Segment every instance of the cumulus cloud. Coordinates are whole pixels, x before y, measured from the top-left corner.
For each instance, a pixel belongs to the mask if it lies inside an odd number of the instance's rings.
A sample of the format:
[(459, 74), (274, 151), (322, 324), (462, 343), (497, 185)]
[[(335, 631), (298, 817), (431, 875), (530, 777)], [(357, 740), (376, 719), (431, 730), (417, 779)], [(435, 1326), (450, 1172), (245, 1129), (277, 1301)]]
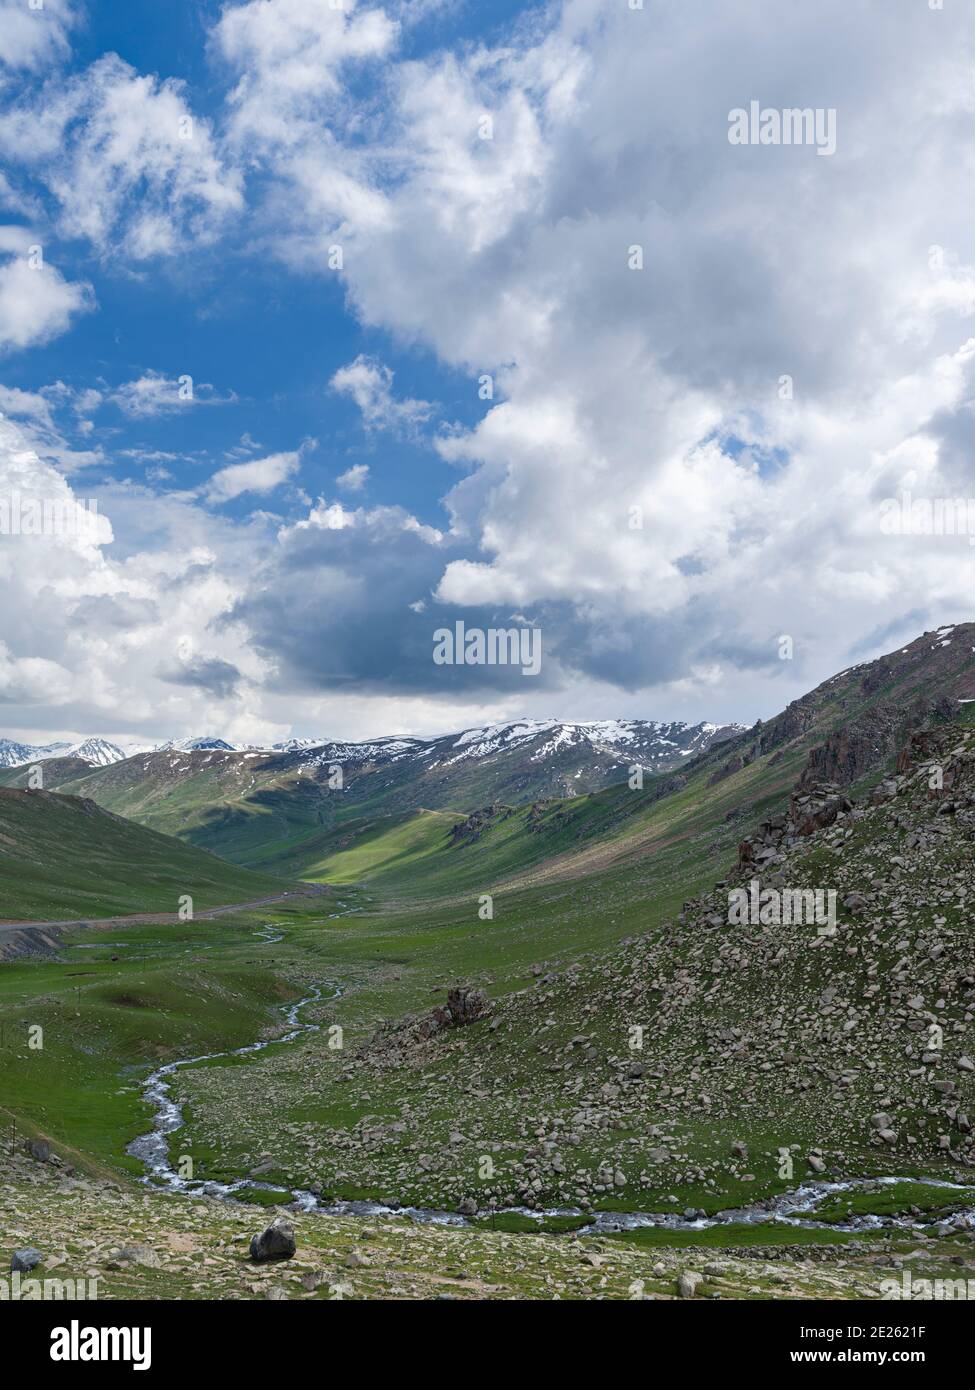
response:
[[(766, 652), (765, 701), (844, 664), (848, 645), (904, 607), (940, 621), (967, 612), (975, 557), (969, 547), (894, 545), (879, 532), (875, 493), (910, 459), (931, 488), (944, 488), (946, 423), (965, 410), (973, 248), (966, 183), (951, 171), (972, 171), (971, 100), (963, 75), (975, 43), (972, 17), (915, 6), (877, 24), (866, 11), (832, 0), (810, 12), (746, 0), (637, 10), (590, 0), (568, 1), (500, 47), (476, 46), (385, 66), (384, 107), (349, 135), (338, 120), (350, 96), (342, 67), (329, 55), (321, 102), (292, 92), (291, 58), (240, 76), (250, 103), (300, 111), (301, 120), (269, 135), (268, 175), (289, 190), (266, 205), (293, 229), (280, 254), (320, 269), (339, 227), (348, 297), (363, 321), (433, 350), (447, 365), (492, 378), (495, 394), (479, 424), (439, 440), (443, 455), (469, 472), (446, 498), (456, 538), (432, 590), (440, 604), (468, 610), (533, 605), (547, 613), (565, 670), (627, 688), (683, 677), (710, 699), (719, 678), (736, 710), (756, 699), (755, 652)], [(732, 146), (728, 114), (756, 97), (765, 105), (836, 108), (838, 145), (831, 159), (808, 147)], [(388, 419), (382, 367), (359, 359), (338, 376), (369, 418)], [(790, 631), (801, 655), (785, 675), (774, 639)], [(262, 25), (287, 29), (287, 5), (264, 5)]]
[[(316, 711), (345, 692), (394, 721), (394, 696), (420, 725), (469, 698), (480, 711), (524, 713), (559, 687), (572, 690), (575, 717), (641, 712), (755, 718), (877, 645), (970, 613), (975, 551), (964, 538), (889, 536), (880, 527), (882, 502), (909, 487), (918, 497), (973, 493), (975, 238), (970, 219), (973, 17), (964, 6), (782, 5), (775, 0), (706, 0), (692, 7), (563, 0), (495, 40), (404, 55), (404, 7), (309, 5), (302, 0), (251, 0), (225, 5), (210, 37), (217, 73), (230, 82), (224, 109), (177, 146), (171, 131), (190, 112), (185, 92), (109, 58), (46, 92), (39, 115), (0, 114), (0, 145), (14, 170), (42, 171), (58, 228), (139, 259), (223, 232), (248, 191), (248, 246), (304, 274), (335, 276), (329, 248), (342, 249), (340, 281), (359, 321), (467, 376), (481, 416), (437, 435), (436, 447), (462, 474), (445, 499), (447, 525), (435, 531), (401, 508), (369, 509), (323, 501), (273, 535), (248, 530), (245, 565), (232, 527), (207, 538), (205, 502), (270, 492), (295, 474), (297, 454), (230, 463), (179, 513), (209, 557), (196, 565), (185, 546), (127, 554), (147, 587), (129, 601), (186, 593), (227, 645), (210, 652), (181, 606), (197, 655), (158, 668), (179, 673), (212, 658), (242, 672), (216, 684), (255, 721), (286, 706)], [(471, 624), (509, 623), (519, 613), (545, 631), (545, 691), (527, 696), (473, 670), (432, 669), (430, 629), (461, 615)], [(729, 143), (729, 113), (751, 102), (836, 109), (837, 150)], [(432, 418), (431, 403), (397, 396), (390, 367), (362, 355), (335, 372), (331, 385), (358, 405), (366, 429), (409, 432)], [(134, 546), (141, 524), (136, 496), (118, 501)], [(169, 685), (164, 700), (205, 698), (200, 685)], [(367, 475), (355, 464), (337, 482), (354, 495)], [(778, 661), (777, 637), (794, 637), (796, 661)]]
[(330, 383), (333, 391), (350, 396), (361, 412), (366, 429), (410, 432), (430, 417), (433, 407), (426, 401), (409, 398), (396, 399), (393, 392), (393, 372), (389, 367), (364, 355), (359, 355), (355, 360), (335, 372)]
[(295, 475), (300, 466), (301, 451), (278, 453), (244, 463), (230, 465), (220, 470), (211, 477), (205, 489), (206, 495), (210, 501), (217, 503), (227, 502), (247, 493), (267, 494)]
[(261, 147), (299, 148), (324, 115), (334, 115), (337, 104), (347, 101), (341, 78), (349, 65), (387, 56), (395, 44), (399, 25), (380, 8), (362, 8), (352, 0), (340, 6), (307, 4), (305, 0), (250, 0), (242, 5), (226, 5), (213, 33), (214, 48), (238, 79), (230, 96), (232, 137), (238, 141), (255, 141)]
[(337, 477), (336, 483), (339, 488), (347, 492), (358, 492), (362, 491), (368, 479), (370, 471), (369, 466), (364, 464), (358, 464), (352, 466)]
[(71, 283), (46, 261), (42, 245), (25, 228), (3, 226), (0, 230), (0, 352), (10, 352), (42, 344), (66, 331), (74, 317), (93, 308), (93, 290), (87, 282)]
[(102, 253), (121, 250), (137, 262), (175, 254), (213, 238), (228, 216), (242, 209), (241, 173), (220, 160), (209, 123), (189, 110), (180, 81), (139, 74), (115, 54), (107, 54), (77, 76), (50, 78), (32, 102), (22, 99), (0, 111), (0, 149), (10, 168), (28, 171), (47, 188), (60, 236), (87, 239)]
[[(288, 724), (270, 724), (263, 710), (262, 691), (269, 668), (228, 615), (245, 589), (256, 549), (274, 547), (273, 531), (259, 523), (232, 526), (188, 496), (166, 496), (136, 485), (101, 482), (96, 495), (84, 497), (35, 449), (35, 424), (0, 420), (0, 588), (4, 593), (0, 685), (6, 731), (78, 731), (111, 734), (167, 735), (219, 726), (232, 738), (282, 736)], [(23, 512), (29, 499), (45, 499), (65, 510), (70, 503), (85, 508), (91, 524), (16, 534), (7, 521), (13, 508)]]
[(32, 7), (24, 0), (0, 0), (0, 65), (13, 70), (29, 70), (51, 65), (68, 53), (70, 30), (78, 24), (78, 8), (69, 0), (44, 0), (43, 5)]

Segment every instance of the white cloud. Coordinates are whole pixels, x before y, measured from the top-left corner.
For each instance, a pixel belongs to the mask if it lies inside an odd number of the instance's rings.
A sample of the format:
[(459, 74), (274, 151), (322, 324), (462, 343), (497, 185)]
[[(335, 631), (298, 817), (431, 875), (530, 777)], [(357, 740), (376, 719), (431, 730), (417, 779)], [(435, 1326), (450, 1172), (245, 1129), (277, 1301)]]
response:
[(258, 147), (287, 149), (301, 145), (323, 115), (333, 113), (337, 99), (344, 99), (340, 80), (345, 65), (386, 56), (396, 41), (399, 26), (379, 8), (361, 10), (353, 0), (340, 5), (308, 4), (306, 0), (252, 0), (245, 4), (225, 6), (213, 35), (216, 49), (238, 78), (230, 98), (232, 137), (241, 142), (256, 142)]
[(44, 658), (30, 657), (14, 658), (4, 642), (0, 641), (0, 708), (5, 703), (59, 705), (66, 703), (72, 693), (72, 681), (70, 672), (57, 663)]
[(108, 399), (119, 407), (126, 415), (137, 418), (146, 418), (170, 413), (195, 404), (213, 405), (226, 403), (234, 398), (232, 394), (225, 398), (217, 397), (210, 383), (195, 383), (189, 373), (172, 379), (161, 372), (150, 370), (138, 378), (122, 384), (109, 394)]
[(115, 54), (107, 54), (79, 75), (51, 79), (33, 101), (22, 101), (0, 113), (0, 149), (10, 165), (27, 169), (47, 187), (56, 207), (56, 227), (62, 237), (87, 239), (102, 253), (122, 251), (137, 261), (177, 254), (214, 237), (226, 218), (242, 208), (241, 173), (221, 162), (208, 121), (192, 114), (179, 81), (139, 74)]
[(90, 284), (69, 282), (46, 260), (42, 244), (22, 227), (0, 227), (0, 352), (10, 352), (42, 344), (66, 331), (75, 316), (93, 308), (93, 293)]
[(95, 498), (83, 498), (33, 447), (33, 425), (0, 420), (0, 504), (31, 497), (98, 504), (96, 523), (73, 534), (0, 534), (0, 589), (4, 594), (0, 681), (0, 702), (4, 731), (27, 728), (109, 733), (173, 734), (219, 727), (234, 738), (287, 732), (287, 726), (266, 719), (263, 690), (271, 669), (247, 643), (245, 632), (228, 616), (244, 589), (257, 552), (274, 546), (270, 525), (233, 525), (187, 496), (166, 496), (132, 484), (102, 483)]
[[(476, 553), (446, 557), (435, 597), (455, 605), (559, 605), (563, 655), (585, 675), (637, 687), (696, 670), (703, 685), (723, 670), (728, 701), (777, 705), (785, 685), (843, 666), (850, 644), (911, 608), (949, 618), (967, 610), (975, 561), (972, 548), (893, 546), (876, 531), (876, 490), (894, 486), (900, 450), (920, 433), (942, 436), (967, 429), (968, 367), (949, 370), (966, 339), (975, 255), (967, 183), (975, 168), (965, 67), (975, 49), (975, 17), (915, 6), (881, 28), (841, 0), (755, 26), (752, 0), (635, 9), (593, 0), (567, 0), (494, 48), (476, 45), (384, 67), (381, 103), (352, 128), (346, 124), (352, 98), (341, 64), (321, 58), (322, 101), (306, 68), (296, 96), (294, 58), (268, 58), (242, 78), (252, 112), (263, 102), (301, 117), (271, 128), (264, 154), (282, 258), (325, 273), (329, 242), (342, 243), (346, 291), (362, 321), (431, 350), (450, 366), (495, 379), (481, 423), (439, 441), (442, 454), (470, 470), (447, 498), (455, 531)], [(727, 142), (728, 112), (758, 95), (764, 104), (836, 107), (839, 148), (830, 160), (804, 148), (737, 148)], [(390, 420), (394, 401), (385, 367), (360, 358), (335, 376), (375, 426)], [(940, 444), (926, 485), (948, 489), (969, 453)], [(775, 660), (774, 635), (792, 631), (803, 656), (786, 674)], [(262, 23), (287, 29), (288, 5), (264, 5)], [(632, 245), (643, 247), (644, 270), (628, 269)], [(794, 400), (779, 399), (781, 377), (793, 379)], [(643, 529), (630, 529), (631, 507), (642, 508)], [(943, 267), (930, 260), (932, 244), (946, 248)]]
[(361, 411), (366, 428), (393, 431), (412, 430), (429, 419), (433, 409), (429, 402), (410, 398), (396, 399), (392, 390), (394, 374), (389, 367), (361, 353), (355, 360), (335, 372), (330, 383), (332, 389), (351, 398)]
[(339, 488), (348, 492), (361, 492), (368, 479), (370, 471), (369, 466), (364, 464), (358, 464), (352, 466), (337, 477), (336, 483)]
[(244, 463), (230, 465), (220, 470), (210, 478), (205, 490), (210, 501), (217, 503), (225, 502), (247, 493), (267, 494), (295, 475), (299, 469), (301, 456), (300, 451), (278, 453)]
[[(975, 239), (970, 216), (973, 15), (963, 7), (900, 6), (878, 26), (864, 8), (833, 0), (756, 20), (754, 0), (631, 8), (608, 0), (569, 0), (537, 12), (499, 40), (402, 58), (397, 49), (407, 10), (255, 0), (223, 6), (211, 47), (233, 84), (224, 112), (174, 150), (172, 124), (189, 110), (184, 92), (109, 59), (46, 92), (42, 110), (0, 118), (0, 140), (13, 167), (43, 170), (60, 229), (143, 259), (222, 232), (249, 177), (248, 244), (305, 273), (328, 275), (328, 247), (343, 247), (342, 285), (359, 320), (469, 376), (472, 405), (482, 373), (495, 385), (476, 422), (439, 437), (441, 455), (467, 472), (449, 493), (450, 535), (427, 534), (408, 513), (319, 502), (304, 519), (246, 543), (198, 503), (269, 491), (292, 476), (287, 454), (233, 464), (173, 508), (204, 551), (215, 533), (202, 581), (185, 578), (186, 592), (209, 623), (236, 613), (241, 647), (216, 653), (227, 665), (250, 662), (232, 700), (241, 720), (311, 709), (354, 725), (363, 697), (319, 696), (314, 683), (374, 681), (396, 693), (369, 695), (371, 716), (399, 723), (396, 698), (417, 727), (447, 726), (464, 700), (430, 685), (423, 626), (445, 608), (537, 612), (574, 682), (576, 717), (647, 712), (647, 689), (659, 691), (656, 712), (755, 718), (842, 665), (863, 634), (970, 615), (975, 548), (934, 538), (894, 539), (879, 531), (879, 502), (910, 480), (916, 495), (975, 496), (971, 325)], [(839, 146), (828, 160), (805, 148), (731, 147), (727, 113), (757, 97), (766, 105), (835, 106)], [(338, 370), (331, 384), (359, 405), (367, 429), (410, 430), (432, 416), (429, 402), (396, 399), (390, 367), (362, 356)], [(121, 500), (132, 539), (125, 579), (155, 594), (194, 568), (182, 540), (157, 554), (137, 516), (156, 499), (134, 492)], [(481, 711), (550, 714), (527, 699), (479, 693)], [(196, 718), (201, 705), (187, 687), (168, 693), (167, 717)], [(333, 652), (314, 659), (331, 603), (344, 622)], [(774, 640), (783, 631), (797, 639), (796, 662), (777, 663)], [(172, 641), (170, 625), (146, 623), (138, 642)], [(391, 670), (369, 645), (380, 632), (398, 658)], [(279, 691), (254, 693), (265, 671), (278, 670)], [(120, 690), (133, 690), (122, 664), (109, 666)], [(632, 245), (644, 248), (644, 270), (627, 267)], [(355, 493), (362, 464), (338, 481)]]
[(0, 0), (0, 64), (11, 69), (34, 69), (54, 63), (67, 54), (69, 32), (78, 22), (77, 7), (68, 0), (43, 0), (42, 5), (31, 6), (27, 0)]

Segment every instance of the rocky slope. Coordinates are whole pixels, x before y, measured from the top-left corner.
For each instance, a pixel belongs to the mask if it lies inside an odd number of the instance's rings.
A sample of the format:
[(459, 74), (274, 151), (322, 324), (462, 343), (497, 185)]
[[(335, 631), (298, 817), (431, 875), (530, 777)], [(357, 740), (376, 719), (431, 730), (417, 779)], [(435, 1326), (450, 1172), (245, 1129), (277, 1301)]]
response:
[(11, 1137), (9, 1125), (0, 1140), (0, 1224), (4, 1280), (17, 1255), (32, 1268), (19, 1276), (19, 1297), (34, 1296), (29, 1281), (69, 1281), (89, 1299), (354, 1300), (669, 1299), (878, 1298), (881, 1280), (908, 1267), (915, 1277), (964, 1276), (966, 1246), (918, 1235), (898, 1244), (881, 1238), (849, 1245), (820, 1244), (789, 1249), (644, 1249), (607, 1237), (525, 1235), (418, 1224), (404, 1216), (386, 1215), (367, 1220), (282, 1210), (276, 1217), (293, 1231), (296, 1249), (292, 1258), (260, 1264), (249, 1257), (250, 1242), (275, 1214), (204, 1198), (172, 1197), (76, 1167), (33, 1140), (34, 1158), (21, 1136)]
[[(638, 1206), (656, 1210), (672, 1191), (694, 1192), (712, 1209), (750, 1192), (769, 1194), (810, 1176), (965, 1175), (975, 1166), (975, 941), (970, 924), (975, 892), (975, 734), (958, 724), (924, 732), (905, 745), (898, 772), (859, 801), (828, 785), (796, 792), (788, 811), (770, 819), (742, 844), (739, 863), (716, 888), (692, 901), (664, 928), (604, 956), (541, 963), (524, 989), (485, 1005), (469, 1027), (436, 1027), (425, 1014), (387, 1025), (342, 1068), (336, 1084), (355, 1123), (264, 1125), (288, 1094), (320, 1094), (328, 1084), (313, 1046), (270, 1061), (231, 1100), (214, 1074), (188, 1072), (180, 1079), (206, 1144), (230, 1151), (246, 1106), (251, 1144), (274, 1152), (276, 1166), (296, 1183), (338, 1192), (353, 1173), (356, 1186), (400, 1200), (455, 1207)], [(729, 892), (754, 880), (764, 889), (818, 889), (838, 895), (835, 933), (812, 924), (729, 923)], [(941, 789), (930, 787), (933, 765), (941, 769)], [(480, 1177), (487, 1156), (494, 1176)]]

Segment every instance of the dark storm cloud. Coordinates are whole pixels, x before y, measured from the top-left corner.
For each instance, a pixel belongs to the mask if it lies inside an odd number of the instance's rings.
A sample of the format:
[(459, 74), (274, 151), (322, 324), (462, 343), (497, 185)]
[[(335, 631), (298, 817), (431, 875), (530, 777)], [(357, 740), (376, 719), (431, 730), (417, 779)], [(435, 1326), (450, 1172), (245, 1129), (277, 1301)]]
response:
[(160, 679), (172, 684), (201, 689), (220, 699), (230, 698), (235, 692), (242, 678), (240, 672), (233, 664), (218, 658), (196, 658), (176, 667), (159, 669), (157, 674)]

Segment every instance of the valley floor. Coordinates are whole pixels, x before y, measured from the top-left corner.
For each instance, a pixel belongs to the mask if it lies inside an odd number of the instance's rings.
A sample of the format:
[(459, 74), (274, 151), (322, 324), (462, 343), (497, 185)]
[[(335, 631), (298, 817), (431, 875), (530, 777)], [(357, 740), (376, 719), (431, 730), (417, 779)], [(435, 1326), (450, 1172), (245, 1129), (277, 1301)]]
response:
[[(286, 1263), (257, 1265), (248, 1258), (249, 1239), (263, 1228), (267, 1214), (239, 1204), (161, 1194), (135, 1184), (36, 1161), (8, 1141), (0, 1149), (0, 1222), (6, 1254), (14, 1248), (34, 1247), (44, 1255), (43, 1263), (20, 1280), (13, 1297), (32, 1297), (29, 1280), (85, 1281), (86, 1294), (101, 1299), (439, 1299), (666, 1299), (690, 1295), (698, 1299), (879, 1299), (884, 1280), (902, 1280), (905, 1269), (916, 1279), (957, 1278), (958, 1242), (912, 1237), (876, 1238), (846, 1245), (811, 1243), (789, 1248), (771, 1246), (748, 1249), (641, 1247), (608, 1237), (511, 1234), (421, 1225), (402, 1215), (368, 1220), (289, 1212), (297, 1240), (297, 1255)], [(0, 1278), (0, 1299), (12, 1291)]]

